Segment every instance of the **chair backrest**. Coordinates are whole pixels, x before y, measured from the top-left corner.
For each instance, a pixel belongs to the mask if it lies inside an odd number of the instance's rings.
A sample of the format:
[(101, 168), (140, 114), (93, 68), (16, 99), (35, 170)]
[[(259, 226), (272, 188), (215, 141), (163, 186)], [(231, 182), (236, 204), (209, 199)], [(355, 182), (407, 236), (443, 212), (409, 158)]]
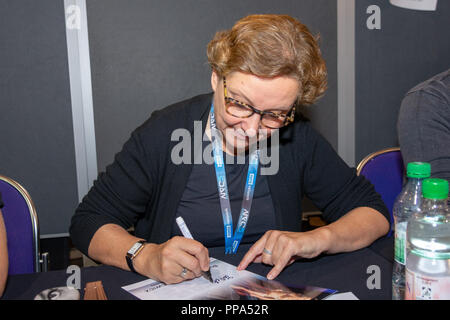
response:
[(0, 175), (0, 191), (4, 205), (2, 212), (7, 235), (7, 241), (9, 264), (8, 274), (19, 274), (40, 272), (39, 237), (39, 231), (38, 220), (35, 208), (31, 198), (27, 191), (17, 182), (10, 178)]
[(381, 196), (390, 212), (391, 226), (393, 226), (393, 206), (396, 198), (402, 189), (404, 177), (404, 165), (400, 150), (397, 146), (392, 148), (387, 148), (370, 154), (361, 161), (357, 167), (357, 174), (365, 177), (374, 185), (375, 189)]

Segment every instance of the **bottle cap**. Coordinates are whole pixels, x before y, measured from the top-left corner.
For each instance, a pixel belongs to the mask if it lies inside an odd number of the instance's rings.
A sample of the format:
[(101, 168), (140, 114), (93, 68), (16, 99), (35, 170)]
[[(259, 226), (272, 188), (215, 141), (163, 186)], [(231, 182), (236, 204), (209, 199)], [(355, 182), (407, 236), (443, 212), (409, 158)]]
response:
[(431, 167), (429, 163), (425, 162), (409, 162), (407, 166), (407, 177), (412, 178), (429, 178), (431, 173)]
[(439, 200), (447, 199), (449, 191), (449, 185), (447, 180), (434, 178), (428, 178), (430, 179), (425, 179), (422, 184), (422, 189), (423, 197), (428, 199), (432, 199)]

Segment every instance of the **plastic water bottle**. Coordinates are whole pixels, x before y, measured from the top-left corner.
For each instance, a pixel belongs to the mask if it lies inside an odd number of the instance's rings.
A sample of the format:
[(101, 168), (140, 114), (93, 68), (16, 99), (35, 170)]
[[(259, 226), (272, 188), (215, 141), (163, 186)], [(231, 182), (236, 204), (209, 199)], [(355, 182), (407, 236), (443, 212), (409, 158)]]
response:
[(392, 279), (392, 300), (403, 300), (405, 289), (405, 271), (406, 249), (406, 231), (408, 220), (414, 212), (420, 212), (422, 201), (422, 183), (423, 179), (430, 177), (431, 167), (429, 163), (421, 162), (412, 162), (407, 164), (407, 181), (401, 192), (397, 197), (393, 207), (393, 211), (395, 232), (395, 255)]
[(424, 199), (422, 209), (422, 213), (417, 213), (412, 216), (408, 222), (407, 231), (406, 285), (405, 294), (405, 299), (410, 300), (450, 300), (450, 214), (448, 210), (447, 199), (449, 191), (449, 186), (447, 180), (439, 179), (427, 179), (423, 181), (423, 195)]

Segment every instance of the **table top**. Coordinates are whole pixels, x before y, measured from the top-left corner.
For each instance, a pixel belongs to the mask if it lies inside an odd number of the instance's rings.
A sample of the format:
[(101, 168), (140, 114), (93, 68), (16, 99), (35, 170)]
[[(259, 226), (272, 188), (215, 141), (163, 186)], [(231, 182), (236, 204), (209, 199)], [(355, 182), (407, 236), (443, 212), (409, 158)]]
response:
[[(384, 237), (378, 240), (369, 247), (352, 252), (329, 255), (322, 255), (313, 259), (302, 259), (285, 268), (281, 274), (275, 279), (289, 286), (313, 286), (337, 290), (341, 292), (351, 292), (362, 300), (371, 300), (376, 299), (391, 300), (391, 282), (393, 262), (393, 238)], [(67, 273), (65, 269), (40, 273), (15, 275), (9, 277), (2, 300), (30, 300), (43, 290), (55, 287), (65, 286), (72, 272)], [(102, 281), (106, 295), (109, 300), (132, 300), (137, 299), (120, 287), (145, 280), (145, 277), (110, 266), (101, 265), (101, 266), (81, 268), (81, 288), (84, 288), (87, 282)], [(242, 244), (236, 255), (224, 255), (224, 248), (210, 248), (210, 256), (237, 266), (244, 255), (251, 246)], [(247, 269), (265, 277), (272, 267), (263, 264), (253, 263)], [(82, 299), (83, 294), (80, 289)]]

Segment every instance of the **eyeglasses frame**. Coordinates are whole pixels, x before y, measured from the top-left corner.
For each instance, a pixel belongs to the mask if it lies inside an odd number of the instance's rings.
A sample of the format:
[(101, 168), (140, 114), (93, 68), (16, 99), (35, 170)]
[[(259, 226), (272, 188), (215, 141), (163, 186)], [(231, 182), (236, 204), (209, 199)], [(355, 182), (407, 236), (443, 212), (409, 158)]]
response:
[[(283, 124), (279, 127), (272, 127), (264, 125), (262, 121), (264, 115), (270, 115), (274, 117), (278, 117), (282, 116), (270, 111), (263, 111), (259, 110), (252, 106), (248, 104), (235, 99), (228, 96), (226, 81), (225, 75), (223, 78), (223, 85), (225, 105), (226, 112), (230, 115), (237, 118), (247, 118), (251, 117), (255, 113), (261, 116), (261, 124), (268, 128), (273, 129), (278, 129), (288, 125), (294, 121), (295, 113), (296, 103), (294, 103), (290, 110), (286, 113), (286, 117)], [(230, 113), (228, 110), (229, 107), (228, 108), (227, 103), (231, 102), (249, 109), (253, 112), (247, 116), (240, 117)]]

